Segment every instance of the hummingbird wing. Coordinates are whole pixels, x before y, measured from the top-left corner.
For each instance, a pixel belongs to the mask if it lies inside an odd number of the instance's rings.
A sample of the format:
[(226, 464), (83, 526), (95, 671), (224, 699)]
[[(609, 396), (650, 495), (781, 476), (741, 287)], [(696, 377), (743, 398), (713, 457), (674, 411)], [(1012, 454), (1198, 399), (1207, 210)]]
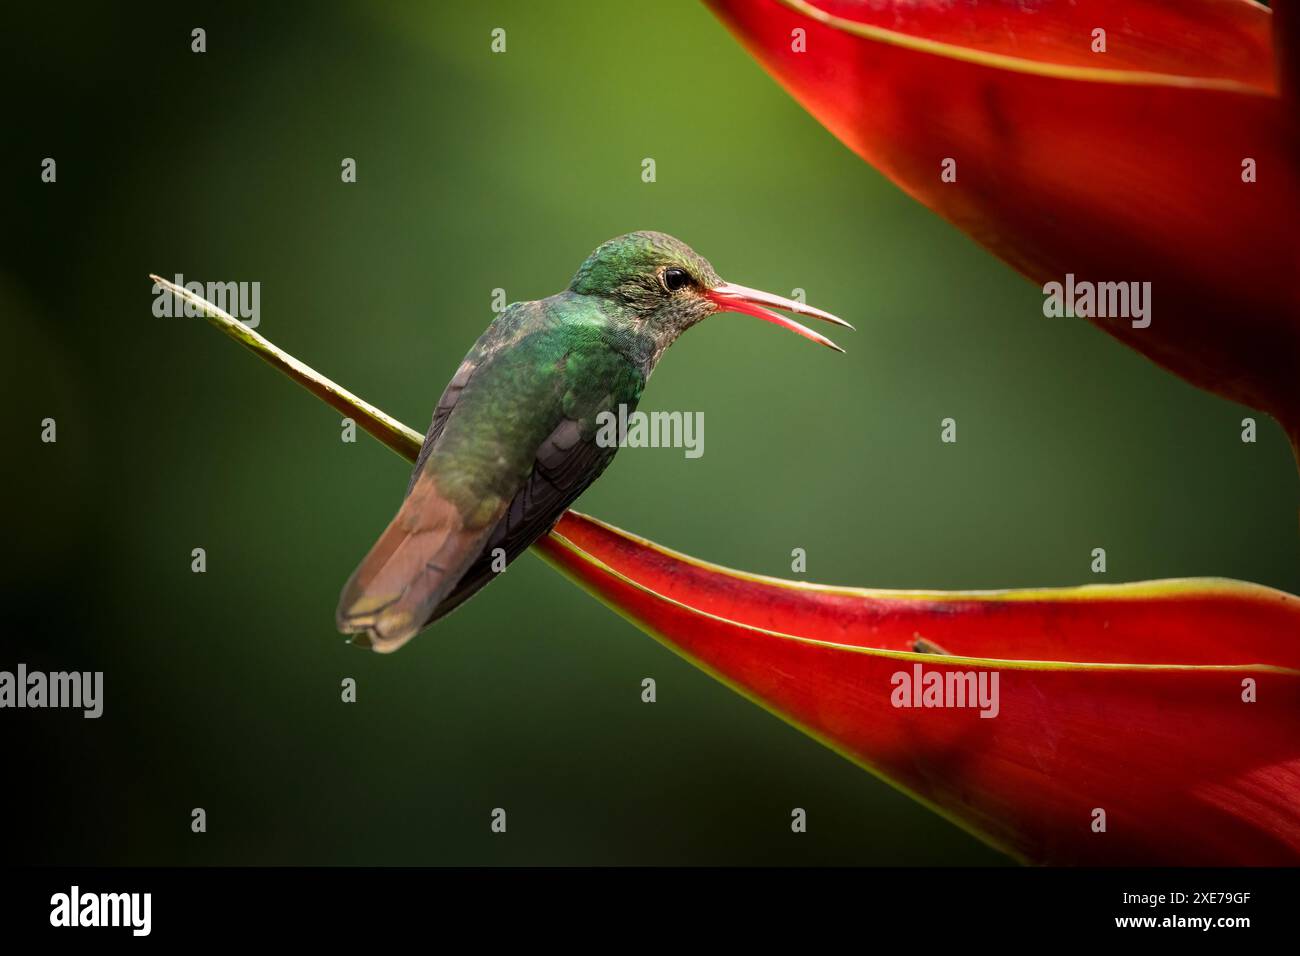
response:
[[(454, 610), (476, 593), (541, 536), (549, 531), (568, 508), (603, 472), (615, 455), (618, 447), (603, 447), (596, 442), (594, 432), (583, 438), (580, 420), (565, 418), (539, 449), (532, 472), (524, 486), (511, 501), (509, 509), (497, 524), (482, 551), (456, 585), (435, 608), (426, 622), (427, 626)], [(635, 409), (636, 400), (625, 401), (630, 410)], [(611, 407), (602, 410), (616, 411), (618, 402), (610, 402)]]
[[(381, 651), (395, 650), (427, 624), (461, 603), (491, 579), (498, 547), (512, 559), (549, 528), (604, 467), (617, 449), (596, 444), (596, 413), (622, 402), (636, 403), (645, 379), (632, 364), (589, 334), (572, 335), (552, 322), (537, 330), (539, 303), (526, 303), (503, 312), (471, 351), (439, 400), (402, 507), (345, 586), (336, 619), (340, 630), (367, 635), (358, 641)], [(534, 330), (518, 334), (531, 317)]]
[(456, 406), (463, 390), (469, 382), (478, 366), (475, 355), (471, 353), (463, 362), (445, 389), (434, 411), (431, 423), (412, 471), (405, 494), (409, 496), (424, 468), (426, 462), (438, 440), (451, 413)]
[[(480, 367), (513, 344), (525, 324), (526, 308), (512, 305), (493, 322), (471, 349), (440, 397), (408, 483), (401, 508), (345, 584), (335, 618), (340, 632), (365, 635), (355, 641), (381, 651), (393, 651), (417, 632), (428, 610), (420, 605), (438, 600), (440, 592), (454, 585), (463, 569), (464, 556), (479, 553), (498, 516), (489, 513), (487, 522), (467, 530), (461, 508), (441, 494), (427, 466), (461, 398)], [(505, 501), (496, 506), (504, 513)]]

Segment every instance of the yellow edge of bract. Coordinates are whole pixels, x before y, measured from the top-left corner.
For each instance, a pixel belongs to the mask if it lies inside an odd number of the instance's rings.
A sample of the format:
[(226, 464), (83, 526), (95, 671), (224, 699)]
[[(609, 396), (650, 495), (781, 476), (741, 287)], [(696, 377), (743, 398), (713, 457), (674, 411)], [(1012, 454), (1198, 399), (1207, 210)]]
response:
[(1259, 671), (1300, 677), (1300, 670), (1281, 666), (1261, 663), (1200, 665), (1196, 664), (1155, 664), (1022, 660), (963, 656), (946, 654), (899, 651), (829, 641), (771, 630), (739, 622), (698, 609), (654, 590), (615, 569), (586, 551), (561, 534), (552, 531), (551, 537), (554, 542), (575, 555), (579, 560), (657, 600), (677, 607), (692, 615), (726, 624), (755, 634), (858, 654), (896, 660), (972, 664), (1007, 670), (1048, 671), (1127, 671), (1158, 672), (1185, 671), (1204, 672)]
[(1054, 78), (1123, 85), (1158, 86), (1227, 91), (1260, 96), (1274, 96), (1276, 91), (1233, 80), (1185, 76), (1174, 74), (1087, 67), (1074, 67), (977, 50), (941, 41), (927, 39), (835, 16), (819, 9), (805, 0), (776, 0), (786, 7), (834, 29), (867, 39), (946, 58), (1009, 71)]
[(1113, 584), (1100, 584), (1036, 588), (947, 591), (916, 589), (873, 589), (802, 582), (737, 570), (703, 560), (666, 547), (583, 513), (570, 511), (577, 520), (588, 521), (630, 542), (686, 564), (734, 579), (793, 590), (833, 595), (889, 600), (934, 601), (1000, 601), (1013, 602), (1032, 601), (1149, 600), (1155, 598), (1173, 599), (1193, 595), (1223, 595), (1257, 601), (1272, 601), (1300, 615), (1300, 597), (1265, 585), (1226, 578), (1175, 578)]
[[(830, 738), (777, 709), (750, 690), (686, 651), (676, 643), (623, 608), (607, 599), (564, 565), (541, 550), (536, 550), (539, 557), (586, 593), (678, 656), (740, 696), (883, 782), (993, 849), (1024, 865), (1032, 865), (1033, 861), (1016, 848), (1003, 842), (939, 804), (920, 794)], [(599, 561), (590, 557), (559, 535), (553, 534), (553, 538), (565, 547), (599, 565)], [(603, 569), (617, 577), (623, 577), (607, 567)]]

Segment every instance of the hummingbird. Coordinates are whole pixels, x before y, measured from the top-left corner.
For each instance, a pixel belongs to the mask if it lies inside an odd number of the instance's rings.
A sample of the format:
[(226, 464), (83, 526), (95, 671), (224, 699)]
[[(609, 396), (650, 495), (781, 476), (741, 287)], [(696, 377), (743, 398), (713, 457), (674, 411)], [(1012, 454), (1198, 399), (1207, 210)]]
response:
[(631, 414), (663, 352), (686, 330), (717, 312), (737, 312), (764, 319), (841, 352), (832, 341), (767, 306), (853, 328), (845, 321), (806, 304), (722, 280), (709, 262), (680, 240), (661, 232), (637, 231), (603, 242), (585, 259), (565, 291), (541, 300), (513, 303), (500, 312), (469, 351), (439, 398), (399, 510), (344, 586), (335, 619), (340, 632), (354, 635), (352, 643), (389, 653), (467, 600), (556, 523), (572, 502), (605, 470), (619, 444), (598, 438), (598, 419), (623, 407)]

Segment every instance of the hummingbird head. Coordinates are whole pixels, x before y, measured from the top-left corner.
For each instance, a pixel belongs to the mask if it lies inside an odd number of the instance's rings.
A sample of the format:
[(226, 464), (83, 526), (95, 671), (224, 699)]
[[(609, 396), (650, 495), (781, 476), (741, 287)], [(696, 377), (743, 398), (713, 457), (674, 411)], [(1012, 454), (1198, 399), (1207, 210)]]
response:
[(830, 340), (792, 320), (762, 307), (769, 306), (853, 328), (846, 321), (802, 303), (722, 280), (709, 262), (680, 240), (660, 232), (642, 231), (629, 233), (604, 242), (589, 255), (575, 275), (569, 289), (575, 293), (610, 298), (632, 312), (658, 342), (659, 351), (671, 344), (685, 329), (718, 312), (728, 311), (746, 314), (769, 321), (836, 350), (843, 351)]

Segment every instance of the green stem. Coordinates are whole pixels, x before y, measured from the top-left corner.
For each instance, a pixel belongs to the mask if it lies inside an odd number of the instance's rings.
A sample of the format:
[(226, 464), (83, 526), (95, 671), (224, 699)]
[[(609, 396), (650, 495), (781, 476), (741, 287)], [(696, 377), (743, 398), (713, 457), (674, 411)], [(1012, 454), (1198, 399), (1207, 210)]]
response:
[(149, 275), (154, 282), (175, 296), (196, 306), (212, 325), (288, 376), (324, 402), (357, 422), (367, 432), (406, 460), (414, 462), (423, 443), (423, 436), (304, 364), (214, 304), (190, 291), (155, 275)]

